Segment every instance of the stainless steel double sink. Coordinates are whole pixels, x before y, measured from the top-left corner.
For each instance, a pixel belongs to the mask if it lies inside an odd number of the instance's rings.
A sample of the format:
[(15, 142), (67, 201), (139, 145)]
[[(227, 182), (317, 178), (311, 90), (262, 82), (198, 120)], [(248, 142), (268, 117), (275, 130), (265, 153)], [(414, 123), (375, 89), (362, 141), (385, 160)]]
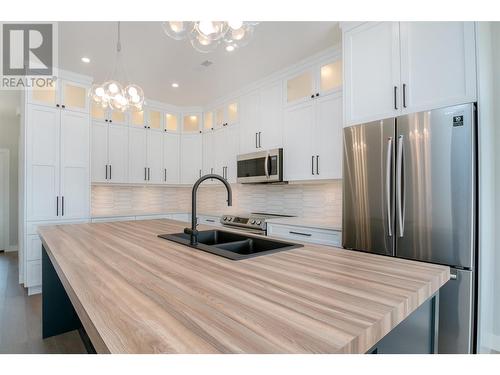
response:
[(190, 245), (190, 234), (180, 233), (159, 235), (158, 237), (168, 240), (233, 260), (239, 260), (288, 250), (301, 247), (304, 245), (291, 243), (279, 240), (265, 238), (220, 230), (207, 230), (198, 232), (198, 244), (194, 245)]

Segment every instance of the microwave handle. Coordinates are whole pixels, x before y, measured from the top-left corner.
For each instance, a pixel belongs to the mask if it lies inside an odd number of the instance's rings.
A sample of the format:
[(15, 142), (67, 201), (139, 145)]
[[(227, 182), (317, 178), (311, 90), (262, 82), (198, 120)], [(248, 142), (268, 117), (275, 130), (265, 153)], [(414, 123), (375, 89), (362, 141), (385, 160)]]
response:
[(270, 179), (269, 168), (269, 160), (270, 156), (269, 152), (267, 152), (265, 160), (265, 172), (266, 178)]

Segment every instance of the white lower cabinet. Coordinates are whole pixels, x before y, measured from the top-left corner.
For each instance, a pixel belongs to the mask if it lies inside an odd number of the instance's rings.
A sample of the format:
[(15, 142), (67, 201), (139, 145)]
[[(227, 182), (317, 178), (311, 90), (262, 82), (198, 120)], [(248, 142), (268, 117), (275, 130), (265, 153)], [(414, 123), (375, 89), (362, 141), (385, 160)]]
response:
[(281, 224), (273, 223), (268, 223), (267, 230), (267, 235), (285, 239), (294, 240), (302, 242), (319, 244), (337, 247), (341, 247), (341, 231), (326, 229), (314, 228)]
[(160, 132), (152, 130), (148, 130), (148, 136), (147, 153), (148, 155), (147, 159), (148, 177), (148, 183), (157, 184), (164, 183), (163, 152), (163, 146), (164, 134)]
[(181, 182), (183, 184), (192, 184), (202, 175), (202, 134), (183, 134), (181, 137), (181, 145), (180, 160), (181, 166), (180, 170)]
[(129, 182), (134, 183), (147, 183), (147, 161), (148, 153), (147, 155), (148, 136), (147, 129), (141, 128), (129, 128), (130, 135), (129, 144)]
[(191, 221), (191, 214), (187, 213), (172, 213), (174, 214), (170, 214), (170, 218), (173, 220), (181, 221), (186, 223)]
[(200, 224), (214, 226), (218, 227), (222, 227), (222, 225), (220, 222), (220, 217), (216, 216), (206, 215), (198, 215), (197, 218), (197, 223)]

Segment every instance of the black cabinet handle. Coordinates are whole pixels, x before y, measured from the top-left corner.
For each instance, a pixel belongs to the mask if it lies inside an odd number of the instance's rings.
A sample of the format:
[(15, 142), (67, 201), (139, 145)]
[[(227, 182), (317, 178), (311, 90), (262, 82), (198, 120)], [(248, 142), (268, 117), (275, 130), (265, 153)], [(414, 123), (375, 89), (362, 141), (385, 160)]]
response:
[(319, 97), (320, 94), (318, 93), (316, 93), (316, 97)]
[(255, 133), (255, 147), (258, 148), (258, 138), (257, 140), (258, 136), (258, 133)]
[(397, 110), (398, 110), (397, 103), (397, 86), (394, 86), (394, 109)]
[(147, 170), (148, 168), (148, 181), (150, 181), (150, 169), (148, 166)]
[(199, 176), (201, 179), (202, 173), (201, 168), (199, 171)]
[(311, 159), (311, 174), (314, 175), (314, 156), (312, 156)]
[(110, 120), (106, 119), (105, 118), (105, 122), (108, 122)]
[(148, 168), (144, 167), (144, 179), (146, 182), (147, 178), (147, 169)]
[(108, 177), (108, 165), (105, 166), (105, 172), (106, 170), (105, 174), (105, 178), (107, 181)]
[(403, 83), (403, 106), (404, 108), (408, 107), (406, 105), (406, 85), (407, 84)]
[(316, 155), (316, 173), (317, 175), (321, 174), (319, 172), (319, 155)]
[(261, 145), (261, 132), (258, 133), (259, 144), (259, 148), (263, 147)]
[(289, 231), (290, 234), (299, 235), (303, 236), (310, 237), (313, 235), (309, 233), (304, 233), (292, 231)]
[(165, 167), (164, 172), (164, 182), (168, 181), (167, 180), (167, 170)]
[(61, 106), (58, 104), (56, 104), (56, 107), (59, 108)]
[(61, 207), (62, 205), (62, 209), (61, 211), (63, 217), (64, 215), (64, 211), (65, 207), (64, 200), (64, 196), (62, 196), (61, 200), (62, 202)]
[(213, 222), (212, 223), (216, 221), (212, 219), (205, 219), (205, 221), (209, 222)]
[(312, 93), (311, 98), (314, 99), (314, 94), (313, 95)]
[(65, 105), (60, 106), (64, 109), (65, 107)]
[(113, 166), (109, 165), (109, 178), (111, 181), (112, 177), (112, 167)]
[(56, 199), (56, 216), (59, 216), (59, 196), (57, 196)]
[(110, 118), (109, 122), (112, 123), (112, 120)]

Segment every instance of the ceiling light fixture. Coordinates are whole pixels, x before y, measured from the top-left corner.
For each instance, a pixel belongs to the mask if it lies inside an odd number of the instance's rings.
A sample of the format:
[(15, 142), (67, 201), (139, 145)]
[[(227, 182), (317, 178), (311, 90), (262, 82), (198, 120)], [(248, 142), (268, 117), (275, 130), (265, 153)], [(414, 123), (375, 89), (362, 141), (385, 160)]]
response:
[(81, 60), (82, 62), (86, 63), (90, 63), (91, 59), (90, 61), (90, 58), (86, 57), (82, 57)]
[(171, 87), (172, 86), (174, 88), (178, 88), (179, 86), (179, 84), (177, 83), (172, 83)]
[[(123, 62), (121, 58), (121, 35), (120, 22), (118, 22), (117, 33), (117, 44), (115, 65), (111, 75), (111, 79), (107, 80), (101, 84), (94, 84), (90, 93), (92, 98), (95, 103), (99, 104), (104, 108), (110, 108), (114, 110), (118, 110), (123, 112), (130, 109), (141, 111), (144, 101), (144, 94), (142, 88), (135, 84), (127, 84), (128, 81)], [(119, 78), (123, 78), (124, 85), (119, 83)]]
[(226, 51), (231, 52), (248, 44), (252, 37), (254, 29), (258, 22), (242, 21), (167, 21), (162, 23), (162, 27), (165, 33), (170, 37), (176, 40), (180, 40), (189, 39), (193, 48), (202, 53), (208, 53), (216, 50), (219, 44), (225, 44)]

